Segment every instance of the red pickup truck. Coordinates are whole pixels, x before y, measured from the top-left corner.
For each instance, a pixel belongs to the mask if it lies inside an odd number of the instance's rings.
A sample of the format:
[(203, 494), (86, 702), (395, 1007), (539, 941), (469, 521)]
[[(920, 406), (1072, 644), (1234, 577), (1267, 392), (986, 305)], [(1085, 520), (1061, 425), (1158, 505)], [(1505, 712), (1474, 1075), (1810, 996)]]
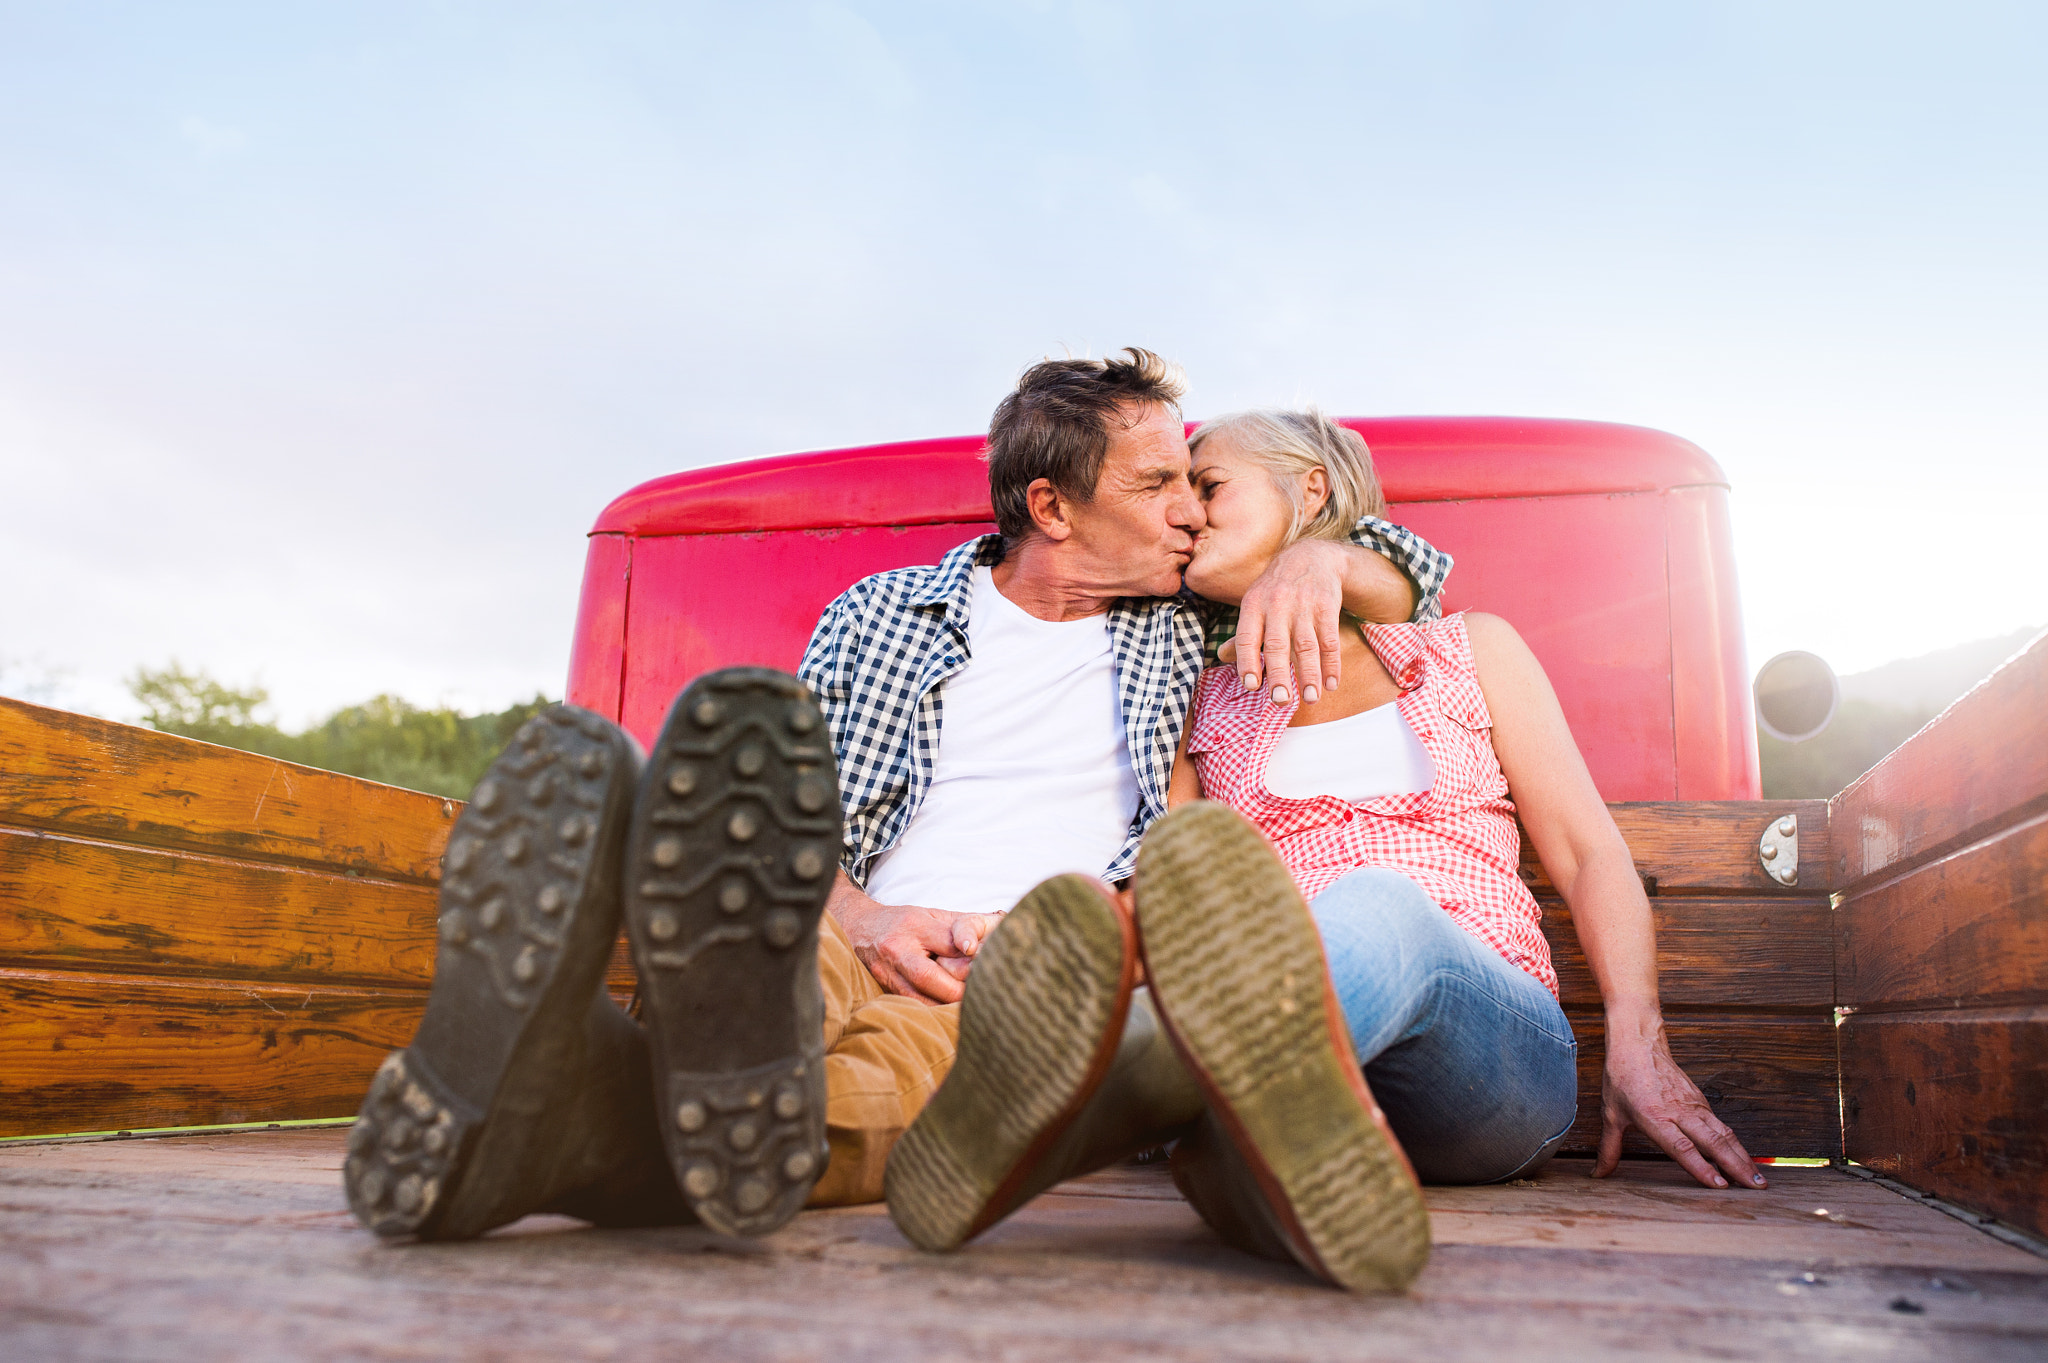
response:
[[(0, 701), (0, 1340), (10, 1356), (654, 1354), (692, 1343), (737, 1356), (1271, 1357), (1676, 1354), (2034, 1357), (2048, 1349), (2048, 647), (2041, 639), (1834, 800), (1762, 801), (1721, 470), (1691, 443), (1637, 427), (1506, 418), (1351, 421), (1373, 447), (1394, 517), (1457, 557), (1446, 600), (1509, 618), (1541, 657), (1652, 897), (1672, 1049), (1752, 1152), (1779, 1158), (1768, 1193), (1700, 1190), (1644, 1144), (1613, 1181), (1583, 1178), (1599, 1117), (1601, 1008), (1565, 907), (1527, 858), (1582, 1053), (1581, 1115), (1562, 1159), (1518, 1186), (1429, 1190), (1437, 1254), (1412, 1294), (1395, 1302), (1345, 1298), (1221, 1247), (1151, 1166), (1106, 1171), (1052, 1193), (959, 1256), (935, 1260), (910, 1250), (876, 1207), (811, 1212), (768, 1241), (740, 1246), (694, 1228), (598, 1233), (539, 1217), (472, 1246), (378, 1246), (346, 1216), (338, 1176), (344, 1124), (381, 1057), (410, 1037), (430, 984), (437, 867), (456, 803), (15, 701)], [(736, 662), (793, 667), (822, 605), (864, 573), (925, 561), (990, 526), (978, 436), (768, 458), (652, 480), (613, 501), (591, 533), (567, 696), (649, 739), (672, 695), (699, 671)], [(1797, 609), (1800, 583), (1768, 583), (1776, 609)], [(622, 953), (611, 980), (623, 997), (633, 982)]]

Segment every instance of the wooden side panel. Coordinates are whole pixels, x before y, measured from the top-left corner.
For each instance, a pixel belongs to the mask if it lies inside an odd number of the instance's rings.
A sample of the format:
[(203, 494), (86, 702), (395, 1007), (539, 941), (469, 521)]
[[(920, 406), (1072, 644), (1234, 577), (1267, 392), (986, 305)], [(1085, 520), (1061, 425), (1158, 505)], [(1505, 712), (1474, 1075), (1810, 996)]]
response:
[(460, 803), (153, 731), (0, 698), (0, 825), (68, 832), (109, 841), (346, 870), (388, 878), (432, 882)]
[[(1842, 1150), (1837, 1104), (1835, 1031), (1830, 1016), (1757, 1016), (1741, 1014), (1673, 1013), (1666, 1018), (1672, 1054), (1753, 1156), (1837, 1158)], [(1568, 1015), (1579, 1044), (1579, 1116), (1562, 1148), (1568, 1152), (1596, 1151), (1600, 1133), (1605, 1018), (1597, 1011), (1571, 1010)], [(1630, 1132), (1623, 1149), (1642, 1155), (1659, 1152), (1640, 1132)]]
[(0, 828), (0, 966), (99, 973), (229, 977), (269, 982), (425, 989), (431, 982), (435, 953), (435, 890), (429, 886)]
[(1966, 1000), (2019, 999), (2048, 992), (2048, 813), (1918, 868), (1847, 901), (1839, 912), (1841, 1004), (1851, 1008), (1896, 1011), (1912, 1007), (1961, 1006)]
[(1967, 1207), (2048, 1234), (2048, 740), (2048, 637), (2044, 635), (1832, 802), (1841, 903), (1837, 915), (1842, 1002), (1849, 1011), (1840, 1029), (1846, 1150), (1850, 1157)]
[[(1650, 900), (1657, 933), (1661, 998), (1667, 1011), (1693, 1008), (1829, 1014), (1834, 1002), (1832, 915), (1826, 898), (1658, 898)], [(1561, 1002), (1567, 1007), (1601, 1008), (1602, 1000), (1579, 943), (1569, 907), (1554, 898), (1543, 902), (1543, 927), (1559, 977)]]
[[(1655, 880), (1658, 895), (1701, 893), (1782, 896), (1825, 894), (1831, 869), (1829, 805), (1822, 800), (1784, 800), (1776, 801), (1683, 801), (1611, 802), (1608, 807), (1633, 856), (1639, 874)], [(1758, 857), (1758, 842), (1768, 825), (1787, 813), (1798, 816), (1800, 869), (1798, 886), (1784, 887), (1767, 875)], [(1522, 855), (1522, 875), (1538, 896), (1556, 893), (1525, 834)]]
[(1979, 838), (1990, 823), (2014, 821), (2048, 806), (2048, 741), (2043, 740), (2044, 716), (2048, 716), (2048, 635), (2043, 635), (1833, 800), (1835, 890), (1850, 891), (1865, 878)]
[(343, 1117), (353, 1114), (374, 1070), (389, 1050), (406, 1044), (424, 1011), (425, 992), (295, 987), (0, 970), (0, 1137), (58, 1132)]
[(2038, 1233), (2048, 1230), (2048, 1002), (2029, 1006), (1850, 1016), (1841, 1030), (1846, 1144), (1851, 1158), (1916, 1187)]

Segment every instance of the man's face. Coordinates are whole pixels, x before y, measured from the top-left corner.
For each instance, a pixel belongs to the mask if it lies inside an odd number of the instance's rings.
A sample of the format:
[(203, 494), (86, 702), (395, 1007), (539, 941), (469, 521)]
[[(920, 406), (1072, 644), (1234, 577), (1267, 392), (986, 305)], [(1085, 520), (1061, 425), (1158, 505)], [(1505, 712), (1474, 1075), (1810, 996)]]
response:
[(1121, 418), (1110, 420), (1109, 443), (1093, 499), (1087, 503), (1069, 503), (1066, 508), (1073, 531), (1069, 546), (1082, 552), (1086, 575), (1096, 587), (1124, 596), (1171, 596), (1180, 590), (1182, 572), (1192, 556), (1196, 536), (1206, 524), (1204, 511), (1189, 482), (1190, 457), (1182, 421), (1163, 404), (1124, 407)]

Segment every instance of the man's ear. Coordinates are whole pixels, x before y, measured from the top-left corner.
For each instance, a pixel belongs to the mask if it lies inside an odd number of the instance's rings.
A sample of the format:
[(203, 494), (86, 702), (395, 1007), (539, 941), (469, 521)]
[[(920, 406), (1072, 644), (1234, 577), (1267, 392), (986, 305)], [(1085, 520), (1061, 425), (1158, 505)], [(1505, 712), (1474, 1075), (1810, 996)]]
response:
[(1316, 466), (1303, 475), (1301, 486), (1302, 506), (1302, 520), (1304, 524), (1314, 519), (1329, 501), (1330, 487), (1327, 471), (1322, 466)]
[(1067, 513), (1066, 501), (1047, 479), (1039, 477), (1028, 486), (1026, 494), (1029, 511), (1038, 532), (1057, 542), (1063, 541), (1071, 535), (1073, 528)]

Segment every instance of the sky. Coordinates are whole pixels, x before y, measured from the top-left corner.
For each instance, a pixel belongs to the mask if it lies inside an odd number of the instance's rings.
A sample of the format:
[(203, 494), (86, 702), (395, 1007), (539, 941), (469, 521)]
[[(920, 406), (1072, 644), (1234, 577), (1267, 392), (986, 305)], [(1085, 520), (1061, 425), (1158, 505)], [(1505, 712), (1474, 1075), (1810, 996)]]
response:
[(1187, 366), (1189, 416), (1310, 399), (1339, 414), (1494, 413), (1626, 421), (1679, 433), (1710, 451), (1729, 475), (1750, 661), (1805, 647), (1846, 672), (2048, 620), (2039, 512), (2048, 495), (2042, 412), (2048, 364), (2048, 11), (2037, 5), (1724, 3), (861, 3), (36, 3), (0, 0), (0, 582), (0, 691), (128, 718), (127, 675), (177, 659), (232, 683), (265, 685), (287, 726), (382, 692), (475, 710), (562, 689), (587, 529), (610, 498), (653, 475), (776, 452), (977, 431), (1021, 368), (1042, 355), (1148, 345)]

